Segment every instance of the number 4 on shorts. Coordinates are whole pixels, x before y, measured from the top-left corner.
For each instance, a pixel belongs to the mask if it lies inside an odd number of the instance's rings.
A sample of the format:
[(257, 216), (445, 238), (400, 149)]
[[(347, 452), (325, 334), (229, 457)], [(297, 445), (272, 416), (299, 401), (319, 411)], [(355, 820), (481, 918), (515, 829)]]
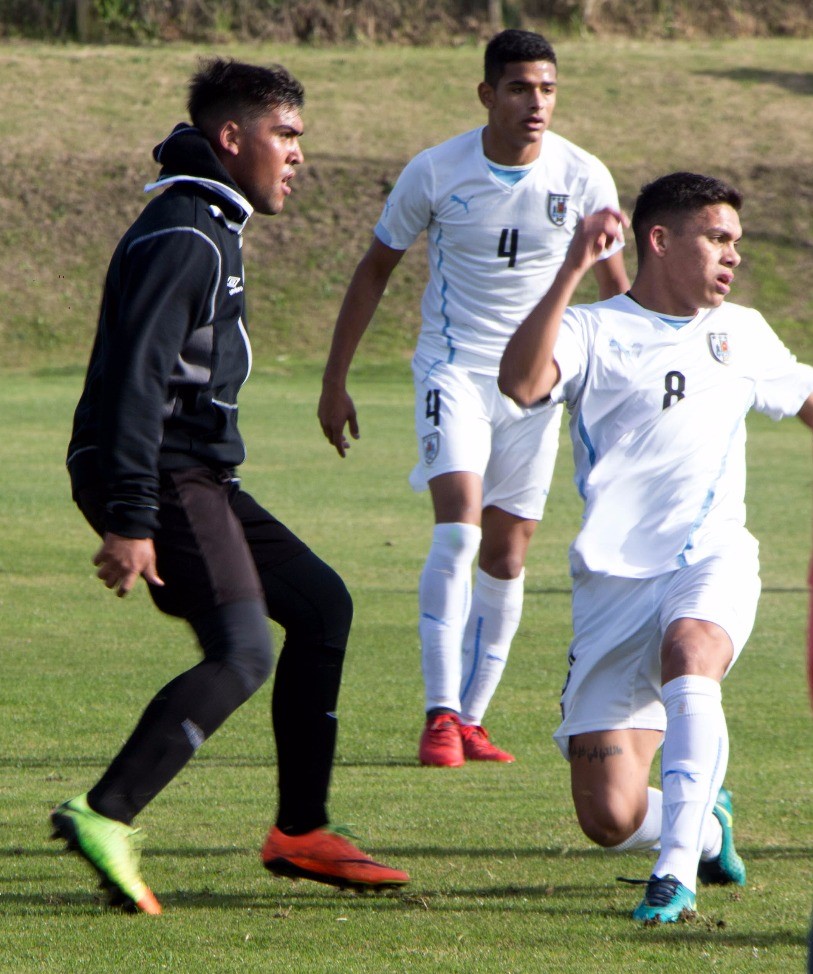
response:
[(426, 418), (431, 419), (435, 426), (440, 425), (440, 389), (429, 389), (426, 394)]

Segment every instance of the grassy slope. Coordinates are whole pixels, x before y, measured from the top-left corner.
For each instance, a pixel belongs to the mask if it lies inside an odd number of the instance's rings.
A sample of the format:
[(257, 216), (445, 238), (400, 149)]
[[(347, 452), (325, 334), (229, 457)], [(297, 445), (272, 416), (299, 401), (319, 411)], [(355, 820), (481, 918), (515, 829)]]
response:
[[(734, 298), (758, 305), (802, 356), (813, 360), (813, 297), (805, 281), (813, 247), (813, 129), (800, 121), (810, 112), (813, 78), (809, 71), (809, 42), (785, 40), (651, 44), (617, 39), (558, 42), (562, 86), (554, 128), (600, 156), (613, 169), (623, 202), (629, 207), (642, 181), (673, 168), (715, 172), (735, 180), (747, 192), (745, 258)], [(146, 49), (54, 47), (18, 44), (0, 46), (0, 83), (5, 105), (0, 122), (0, 162), (5, 176), (0, 203), (0, 250), (3, 266), (15, 269), (1, 279), (3, 361), (11, 366), (84, 362), (96, 313), (99, 286), (112, 246), (144, 201), (139, 189), (155, 174), (149, 150), (183, 114), (183, 87), (201, 49), (182, 46)], [(287, 357), (321, 360), (345, 285), (367, 243), (389, 187), (405, 161), (419, 149), (483, 121), (475, 92), (483, 52), (473, 45), (450, 49), (320, 49), (230, 46), (209, 49), (254, 60), (283, 60), (304, 80), (308, 91), (306, 161), (285, 215), (254, 220), (246, 244), (254, 341), (261, 362)], [(424, 277), (422, 246), (416, 246), (398, 269), (362, 354), (376, 360), (407, 356), (418, 324), (418, 298)]]

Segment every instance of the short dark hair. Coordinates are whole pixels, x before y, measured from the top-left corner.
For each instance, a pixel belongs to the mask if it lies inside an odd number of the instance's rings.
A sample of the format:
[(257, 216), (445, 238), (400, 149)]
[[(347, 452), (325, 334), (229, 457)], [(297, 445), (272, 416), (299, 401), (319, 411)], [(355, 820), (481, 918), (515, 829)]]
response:
[(244, 121), (251, 121), (279, 107), (301, 109), (304, 103), (304, 88), (283, 66), (275, 65), (263, 67), (218, 57), (201, 61), (199, 71), (190, 79), (187, 106), (193, 125), (204, 130), (209, 127), (219, 125), (233, 115)]
[(687, 215), (708, 206), (727, 204), (737, 211), (741, 209), (743, 201), (741, 193), (729, 184), (715, 177), (688, 172), (675, 172), (659, 178), (643, 186), (635, 203), (631, 222), (640, 259), (645, 250), (646, 236), (653, 225), (661, 223), (679, 226)]
[(517, 29), (507, 29), (493, 36), (485, 49), (484, 66), (484, 79), (487, 84), (496, 87), (505, 70), (507, 64), (517, 62), (535, 62), (542, 61), (549, 62), (556, 66), (556, 55), (550, 43), (541, 34)]

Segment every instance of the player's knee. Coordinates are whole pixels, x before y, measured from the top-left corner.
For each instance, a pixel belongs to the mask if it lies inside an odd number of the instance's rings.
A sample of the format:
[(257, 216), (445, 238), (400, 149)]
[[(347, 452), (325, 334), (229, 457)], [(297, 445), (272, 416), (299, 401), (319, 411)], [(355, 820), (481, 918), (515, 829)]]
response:
[(285, 629), (286, 645), (322, 647), (343, 655), (347, 644), (353, 617), (353, 602), (345, 583), (335, 570), (309, 551), (284, 566), (286, 583), (284, 592), (287, 597), (284, 611), (278, 619)]
[(480, 564), (481, 569), (493, 578), (504, 580), (511, 580), (519, 577), (522, 573), (524, 566), (524, 553), (505, 551), (489, 555), (481, 551)]
[(586, 826), (582, 824), (582, 830), (587, 837), (594, 843), (602, 848), (609, 849), (616, 847), (628, 839), (634, 833), (634, 829), (623, 829), (614, 824), (609, 826), (592, 823)]
[(577, 806), (577, 815), (580, 827), (585, 835), (593, 842), (603, 848), (611, 848), (617, 846), (633, 835), (640, 826), (641, 822), (636, 820), (636, 816), (631, 810), (605, 805), (594, 805)]
[(266, 622), (263, 636), (257, 633), (255, 638), (248, 644), (232, 653), (226, 662), (239, 676), (245, 689), (247, 698), (251, 696), (264, 684), (271, 674), (273, 661), (272, 645), (270, 633)]
[(321, 644), (343, 655), (346, 649), (353, 617), (353, 603), (352, 598), (342, 578), (330, 567), (326, 565), (320, 581), (319, 596), (319, 624), (321, 631)]
[(272, 642), (263, 604), (252, 599), (218, 607), (202, 616), (190, 621), (198, 637), (205, 657), (220, 662), (236, 674), (240, 681), (247, 699), (267, 680), (271, 672), (273, 660)]
[(706, 676), (717, 681), (721, 681), (733, 657), (734, 649), (727, 632), (716, 624), (692, 619), (680, 619), (668, 625), (661, 647), (662, 678), (664, 683), (687, 674)]
[(460, 560), (469, 563), (473, 560), (480, 546), (482, 535), (482, 531), (479, 525), (460, 522), (444, 522), (435, 524), (432, 537), (432, 554), (444, 556), (451, 561)]

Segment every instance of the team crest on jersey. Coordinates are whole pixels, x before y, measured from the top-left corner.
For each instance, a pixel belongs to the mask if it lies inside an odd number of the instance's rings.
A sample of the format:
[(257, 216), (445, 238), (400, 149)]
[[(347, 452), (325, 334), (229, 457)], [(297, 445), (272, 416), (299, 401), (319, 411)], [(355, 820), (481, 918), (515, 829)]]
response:
[(563, 226), (566, 220), (567, 214), (567, 205), (570, 198), (568, 194), (558, 194), (548, 193), (548, 216), (555, 226)]
[(729, 364), (731, 357), (731, 350), (727, 333), (709, 333), (708, 337), (711, 352), (715, 359), (724, 365)]
[(431, 465), (437, 457), (439, 452), (439, 432), (434, 432), (423, 437), (423, 457), (425, 465)]

